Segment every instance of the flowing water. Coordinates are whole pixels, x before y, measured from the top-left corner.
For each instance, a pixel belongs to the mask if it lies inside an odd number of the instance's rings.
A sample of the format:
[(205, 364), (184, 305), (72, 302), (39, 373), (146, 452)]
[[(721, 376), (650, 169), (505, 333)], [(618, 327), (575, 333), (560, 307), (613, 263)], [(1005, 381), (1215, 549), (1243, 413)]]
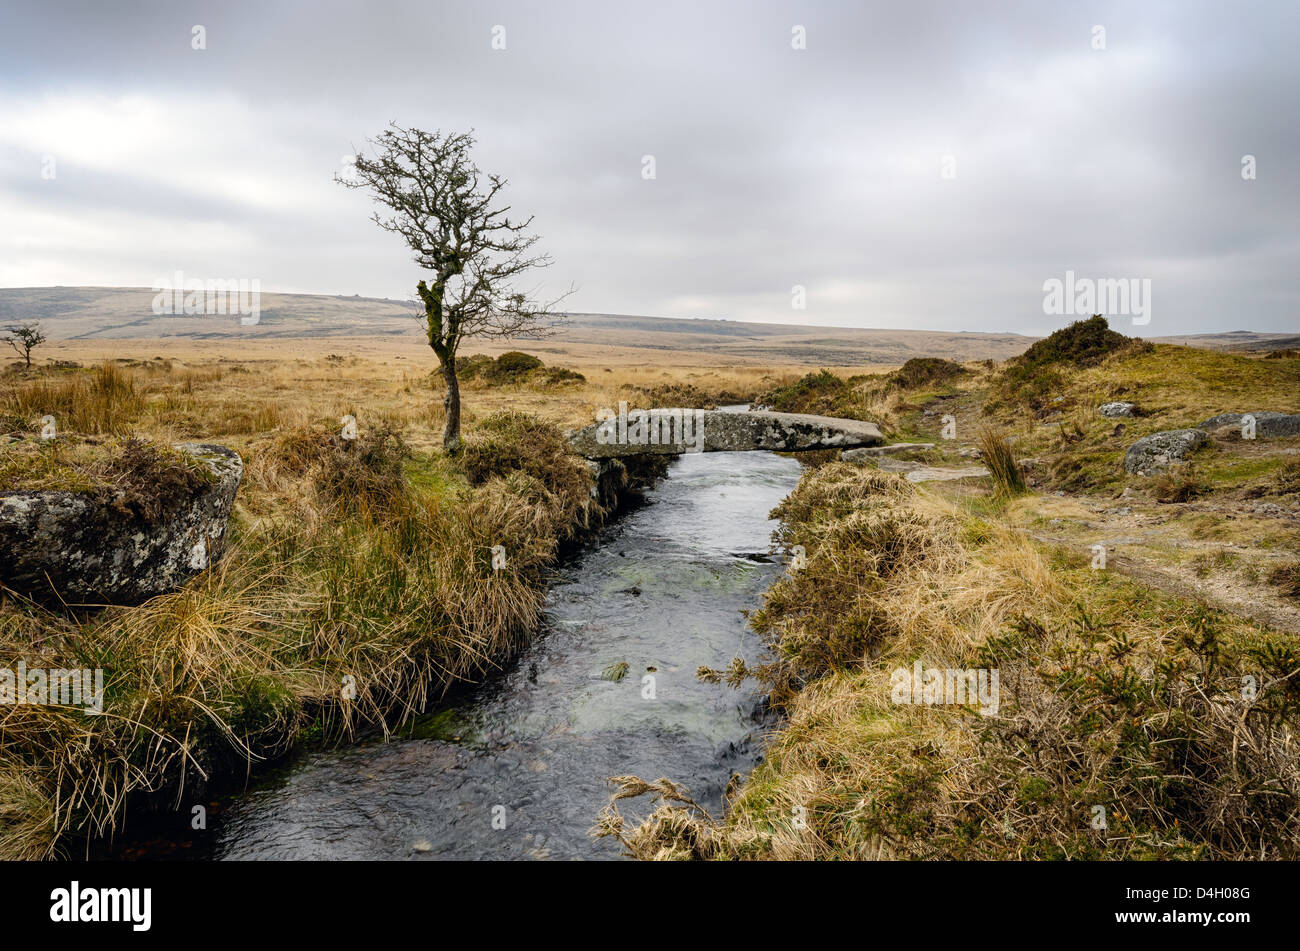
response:
[[(772, 509), (798, 482), (799, 465), (789, 458), (754, 452), (683, 455), (640, 507), (606, 528), (594, 544), (562, 565), (549, 593), (544, 626), (521, 656), (492, 681), (462, 696), (452, 707), (421, 720), (410, 738), (300, 756), (268, 776), (212, 820), (207, 856), (232, 859), (616, 858), (617, 842), (591, 839), (587, 833), (608, 799), (610, 775), (665, 776), (689, 786), (696, 800), (716, 813), (731, 775), (750, 771), (759, 759), (765, 722), (758, 690), (704, 684), (695, 677), (698, 666), (724, 666), (737, 654), (753, 660), (761, 651), (741, 612), (756, 607), (781, 568), (768, 559)], [(605, 669), (626, 663), (628, 673), (619, 680), (603, 678)], [(634, 801), (623, 813), (639, 815)]]

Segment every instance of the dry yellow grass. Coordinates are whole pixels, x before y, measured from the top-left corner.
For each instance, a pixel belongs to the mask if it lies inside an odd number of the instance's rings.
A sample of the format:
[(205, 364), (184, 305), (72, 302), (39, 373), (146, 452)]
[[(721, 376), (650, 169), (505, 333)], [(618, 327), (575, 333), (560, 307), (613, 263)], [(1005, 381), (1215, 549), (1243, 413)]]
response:
[[(2, 454), (65, 451), (36, 441), (42, 415), (56, 415), (68, 446), (114, 434), (159, 444), (198, 439), (235, 448), (247, 462), (224, 558), (190, 585), (137, 607), (76, 614), (50, 611), (0, 590), (0, 664), (105, 670), (105, 713), (94, 718), (64, 706), (10, 705), (0, 713), (0, 856), (36, 858), (57, 854), (71, 836), (111, 836), (129, 800), (168, 801), (281, 753), (305, 734), (317, 739), (349, 738), (361, 727), (389, 730), (461, 681), (477, 681), (499, 667), (536, 628), (543, 598), (543, 574), (561, 540), (598, 523), (611, 499), (606, 486), (592, 496), (592, 477), (580, 460), (565, 453), (555, 424), (581, 424), (592, 403), (618, 394), (618, 381), (601, 388), (470, 387), (465, 468), (438, 450), (440, 393), (426, 366), (403, 374), (382, 360), (331, 356), (237, 361), (191, 355), (187, 361), (122, 359), (81, 369), (58, 368), (0, 376), (0, 425)], [(344, 414), (356, 415), (361, 438), (346, 451), (337, 436)], [(511, 552), (506, 570), (490, 564), (494, 544)], [(356, 683), (356, 697), (345, 698), (340, 688), (347, 677)], [(503, 424), (489, 414), (510, 410)]]
[[(1300, 848), (1300, 771), (1292, 751), (1300, 717), (1300, 647), (1294, 638), (1149, 591), (1034, 543), (1002, 518), (1002, 504), (954, 502), (890, 476), (838, 462), (812, 471), (781, 507), (783, 541), (807, 547), (807, 565), (773, 585), (754, 621), (776, 654), (770, 663), (701, 673), (710, 679), (758, 677), (790, 717), (769, 740), (766, 758), (732, 798), (726, 818), (708, 817), (678, 786), (626, 777), (593, 832), (618, 837), (629, 854), (648, 859), (1109, 858), (1294, 858)], [(928, 669), (1000, 672), (1000, 704), (989, 716), (967, 705), (899, 702), (894, 677), (917, 663)], [(661, 803), (645, 822), (630, 829), (617, 809), (618, 800), (648, 794)], [(1248, 675), (1259, 693), (1242, 691)]]

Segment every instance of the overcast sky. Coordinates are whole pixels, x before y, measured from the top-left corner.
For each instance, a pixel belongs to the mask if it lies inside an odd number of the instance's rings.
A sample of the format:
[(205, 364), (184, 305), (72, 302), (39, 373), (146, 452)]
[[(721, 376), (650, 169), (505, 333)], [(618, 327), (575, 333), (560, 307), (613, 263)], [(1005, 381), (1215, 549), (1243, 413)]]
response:
[[(1057, 277), (1151, 280), (1150, 336), (1235, 329), (1300, 330), (1300, 52), (1300, 4), (1235, 2), (836, 3), (504, 2), (77, 2), (0, 0), (0, 285), (147, 285), (178, 270), (194, 278), (259, 278), (262, 289), (411, 298), (420, 275), (400, 239), (375, 227), (366, 196), (331, 182), (342, 161), (392, 120), (429, 129), (477, 130), (479, 166), (507, 177), (513, 207), (532, 214), (553, 261), (544, 288), (578, 287), (569, 310), (877, 327), (1046, 333), (1073, 318), (1044, 314), (1044, 281)], [(204, 26), (206, 49), (193, 50), (193, 26)], [(1243, 178), (1244, 155), (1254, 155), (1256, 178)], [(806, 288), (806, 308), (794, 307), (794, 286)], [(492, 48), (495, 27), (504, 27), (505, 50)], [(654, 156), (654, 179), (645, 178), (643, 156)]]

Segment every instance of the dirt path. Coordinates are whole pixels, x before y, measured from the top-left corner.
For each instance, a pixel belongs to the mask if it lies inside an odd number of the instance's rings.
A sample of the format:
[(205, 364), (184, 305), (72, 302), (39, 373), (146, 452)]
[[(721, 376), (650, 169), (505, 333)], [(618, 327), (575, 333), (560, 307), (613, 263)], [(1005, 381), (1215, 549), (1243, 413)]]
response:
[[(1267, 589), (1262, 582), (1248, 589), (1249, 594), (1242, 591), (1242, 586), (1200, 579), (1190, 572), (1175, 570), (1134, 553), (1129, 549), (1123, 556), (1107, 552), (1106, 569), (1117, 571), (1146, 586), (1154, 588), (1174, 596), (1203, 603), (1210, 607), (1240, 616), (1272, 628), (1300, 635), (1300, 611)], [(1036, 541), (1076, 549), (1079, 543), (1074, 539), (1029, 532)]]

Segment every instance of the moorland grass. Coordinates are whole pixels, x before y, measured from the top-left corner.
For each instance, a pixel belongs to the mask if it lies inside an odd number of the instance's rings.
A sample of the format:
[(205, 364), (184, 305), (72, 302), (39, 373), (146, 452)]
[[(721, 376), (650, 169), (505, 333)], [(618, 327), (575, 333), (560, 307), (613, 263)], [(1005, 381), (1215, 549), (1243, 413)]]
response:
[[(768, 745), (765, 760), (732, 798), (725, 818), (710, 817), (673, 783), (618, 776), (616, 795), (593, 832), (618, 838), (628, 855), (653, 859), (857, 859), (902, 858), (977, 859), (1293, 859), (1300, 855), (1300, 768), (1291, 749), (1300, 718), (1300, 654), (1294, 638), (1142, 588), (1118, 575), (1091, 570), (1083, 557), (1043, 548), (980, 510), (950, 502), (893, 476), (838, 463), (810, 472), (780, 509), (782, 542), (805, 545), (808, 564), (775, 583), (753, 621), (774, 652), (768, 663), (700, 673), (713, 680), (757, 677), (790, 718)], [(896, 702), (893, 672), (920, 662), (927, 668), (992, 669), (1000, 672), (1000, 706), (990, 717), (968, 706)], [(616, 804), (644, 794), (658, 805), (646, 822), (629, 826)]]
[[(482, 434), (470, 427), (464, 460), (409, 446), (400, 405), (370, 416), (354, 442), (292, 405), (243, 403), (253, 419), (277, 425), (237, 443), (247, 464), (223, 559), (183, 588), (135, 607), (77, 613), (49, 611), (9, 591), (0, 598), (0, 667), (102, 668), (105, 678), (104, 714), (92, 717), (67, 706), (6, 705), (0, 709), (0, 857), (44, 859), (116, 833), (129, 807), (173, 807), (301, 743), (345, 741), (366, 730), (390, 733), (460, 683), (478, 682), (511, 657), (538, 626), (546, 576), (563, 540), (599, 523), (608, 508), (586, 465), (562, 452), (563, 438), (555, 426), (520, 413), (485, 420)], [(19, 453), (62, 453), (67, 472), (73, 448), (40, 447), (32, 440), (40, 418), (54, 406), (67, 422), (61, 430), (84, 441), (92, 433), (149, 434), (113, 463), (131, 478), (143, 477), (146, 447), (175, 439), (179, 426), (211, 427), (228, 403), (211, 375), (109, 364), (81, 373), (14, 378), (0, 382), (0, 402), (29, 436), (0, 457), (17, 461)], [(193, 420), (157, 413), (158, 406), (186, 406)], [(491, 563), (494, 545), (507, 551), (504, 568)], [(98, 401), (92, 410), (76, 406), (86, 396)]]

